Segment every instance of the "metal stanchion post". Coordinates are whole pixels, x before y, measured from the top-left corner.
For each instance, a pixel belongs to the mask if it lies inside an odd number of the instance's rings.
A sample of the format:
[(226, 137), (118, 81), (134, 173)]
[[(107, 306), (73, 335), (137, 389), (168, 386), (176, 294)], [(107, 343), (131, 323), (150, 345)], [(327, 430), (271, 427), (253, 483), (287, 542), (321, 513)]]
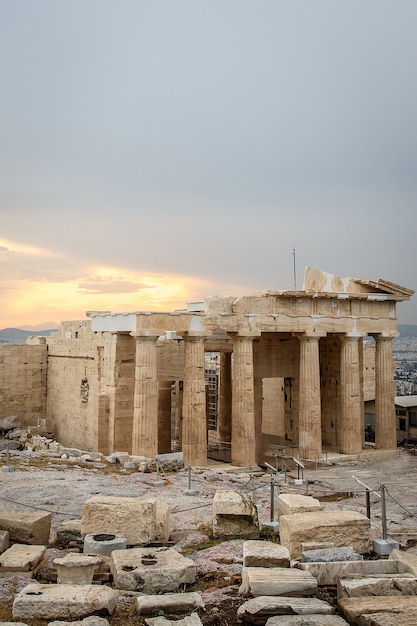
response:
[(382, 527), (383, 539), (386, 540), (387, 538), (387, 527), (386, 506), (386, 501), (385, 486), (383, 483), (381, 486), (381, 509), (382, 523)]
[(188, 489), (184, 490), (183, 494), (193, 496), (191, 495), (196, 495), (196, 491), (191, 487), (191, 466), (188, 466), (187, 471), (188, 469)]

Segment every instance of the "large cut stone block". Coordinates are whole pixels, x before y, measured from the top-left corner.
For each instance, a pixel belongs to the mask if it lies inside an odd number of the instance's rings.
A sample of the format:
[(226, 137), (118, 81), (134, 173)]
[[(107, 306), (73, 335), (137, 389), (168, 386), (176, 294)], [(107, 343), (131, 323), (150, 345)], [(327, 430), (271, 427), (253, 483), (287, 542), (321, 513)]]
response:
[(46, 550), (45, 546), (36, 546), (30, 545), (14, 544), (3, 553), (0, 557), (0, 576), (7, 572), (28, 572), (39, 563), (44, 555)]
[(0, 512), (0, 529), (4, 530), (9, 532), (9, 538), (11, 542), (31, 544), (42, 544), (47, 545), (49, 541), (52, 515), (50, 513), (36, 512), (9, 512), (2, 510)]
[(266, 621), (267, 626), (348, 626), (348, 623), (341, 617), (334, 615), (305, 615), (301, 616), (288, 615), (284, 616), (278, 616), (269, 618), (267, 622)]
[(263, 568), (243, 567), (242, 572), (242, 583), (239, 589), (239, 594), (246, 596), (250, 595), (255, 596), (304, 596), (313, 595), (316, 591), (317, 587), (317, 583), (315, 579), (309, 572), (305, 572), (294, 568)]
[(111, 533), (125, 537), (128, 545), (145, 545), (156, 540), (163, 542), (168, 540), (170, 531), (169, 526), (169, 507), (166, 503), (158, 502), (154, 499), (146, 499), (123, 497), (112, 497), (96, 496), (83, 503), (81, 531), (83, 536), (87, 534), (107, 534)]
[(7, 550), (9, 546), (9, 535), (8, 531), (0, 530), (0, 554)]
[(313, 540), (331, 540), (336, 547), (351, 546), (360, 554), (368, 552), (370, 543), (369, 533), (370, 529), (370, 520), (362, 514), (352, 511), (342, 511), (328, 512), (321, 511), (280, 516), (280, 536), (281, 544), (287, 547), (292, 559), (299, 559), (301, 555), (301, 543)]
[(247, 567), (261, 567), (266, 568), (289, 567), (290, 561), (289, 553), (286, 547), (276, 543), (268, 541), (248, 540), (243, 545), (243, 565)]
[(382, 576), (365, 577), (357, 578), (356, 577), (342, 578), (338, 579), (338, 599), (349, 597), (376, 596), (388, 596), (417, 595), (417, 578), (411, 574), (406, 573), (404, 574), (394, 574)]
[(303, 551), (301, 552), (301, 562), (328, 562), (351, 561), (363, 560), (363, 556), (354, 551), (352, 547), (348, 546), (349, 547), (331, 548)]
[(230, 536), (237, 535), (241, 537), (255, 538), (259, 537), (259, 525), (257, 509), (249, 495), (241, 491), (224, 490), (226, 491), (217, 491), (213, 499), (213, 533), (215, 537)]
[(321, 505), (320, 501), (310, 496), (306, 496), (298, 494), (280, 494), (277, 499), (278, 519), (283, 515), (287, 515), (308, 512), (315, 512), (323, 510), (323, 506)]
[(188, 593), (172, 593), (161, 595), (144, 595), (137, 598), (136, 602), (137, 614), (141, 616), (151, 616), (164, 614), (169, 615), (175, 615), (188, 613), (205, 608), (204, 602), (200, 594), (196, 592), (190, 592)]
[(321, 562), (311, 563), (301, 563), (297, 564), (297, 568), (308, 571), (317, 579), (318, 585), (322, 586), (329, 585), (337, 585), (337, 579), (354, 575), (361, 576), (367, 576), (393, 574), (408, 572), (407, 566), (400, 561), (378, 560), (364, 560), (362, 561)]
[(115, 588), (134, 591), (140, 591), (146, 594), (169, 592), (178, 590), (184, 585), (194, 583), (196, 578), (196, 565), (192, 560), (183, 556), (175, 550), (166, 548), (135, 548), (127, 550), (113, 551), (111, 555), (111, 570)]
[(250, 599), (239, 607), (237, 613), (238, 620), (258, 626), (263, 626), (269, 617), (285, 615), (300, 615), (321, 614), (328, 615), (334, 613), (334, 609), (326, 602), (318, 599), (310, 598), (281, 597), (267, 596), (261, 596)]
[(391, 561), (397, 562), (398, 569), (400, 566), (404, 569), (403, 570), (411, 573), (417, 576), (417, 555), (409, 552), (405, 552), (398, 549), (394, 549), (391, 553), (388, 560)]
[(32, 620), (37, 619), (48, 620), (61, 618), (70, 620), (98, 613), (106, 612), (111, 616), (116, 606), (118, 592), (106, 586), (88, 585), (81, 586), (75, 585), (48, 585), (32, 583), (25, 587), (16, 597), (13, 604), (12, 614), (15, 619)]
[(160, 617), (149, 618), (145, 619), (146, 626), (203, 626), (200, 618), (197, 613), (193, 612), (192, 614), (181, 619), (170, 620), (162, 616)]
[(360, 626), (373, 626), (374, 622), (370, 619), (373, 614), (381, 614), (385, 613), (388, 619), (386, 623), (388, 626), (393, 622), (389, 622), (390, 614), (400, 613), (402, 618), (401, 623), (405, 626), (416, 624), (417, 600), (417, 596), (400, 596), (396, 597), (390, 596), (374, 596), (372, 597), (346, 598), (339, 600), (338, 605), (346, 619), (350, 624), (354, 624)]

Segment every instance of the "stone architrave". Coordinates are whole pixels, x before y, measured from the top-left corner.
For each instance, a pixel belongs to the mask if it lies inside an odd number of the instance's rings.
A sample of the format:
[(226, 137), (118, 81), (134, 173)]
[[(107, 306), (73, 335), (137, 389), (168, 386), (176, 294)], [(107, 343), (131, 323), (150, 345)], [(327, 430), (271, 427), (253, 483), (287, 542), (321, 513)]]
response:
[(237, 611), (238, 620), (258, 626), (263, 626), (269, 618), (273, 616), (294, 615), (308, 615), (315, 614), (330, 615), (334, 613), (334, 609), (326, 602), (315, 598), (303, 598), (270, 596), (259, 596), (249, 600), (241, 605)]
[(196, 592), (186, 592), (184, 593), (172, 593), (160, 595), (144, 595), (137, 598), (136, 603), (137, 614), (141, 616), (152, 616), (156, 614), (164, 613), (168, 615), (175, 615), (185, 613), (189, 613), (206, 607), (200, 594)]
[(0, 528), (9, 532), (9, 538), (11, 542), (38, 545), (42, 544), (47, 545), (49, 540), (51, 525), (52, 514), (40, 512), (10, 512), (2, 510), (0, 513)]
[(290, 553), (291, 559), (299, 559), (301, 555), (301, 543), (314, 540), (319, 541), (331, 540), (336, 547), (352, 546), (359, 554), (368, 553), (370, 542), (370, 520), (362, 514), (352, 511), (336, 511), (332, 512), (321, 511), (280, 516), (280, 536), (281, 544), (286, 546)]
[(395, 390), (394, 371), (395, 367), (393, 359), (392, 348), (392, 337), (386, 337), (382, 335), (375, 335), (376, 342), (375, 363), (375, 442), (376, 448), (383, 449), (393, 449), (397, 448), (396, 433), (395, 404)]
[(319, 336), (298, 335), (300, 346), (299, 387), (299, 448), (303, 450), (304, 458), (320, 458), (322, 450), (321, 413), (320, 384), (319, 345)]
[(213, 533), (215, 537), (237, 536), (257, 539), (259, 536), (259, 523), (257, 510), (252, 500), (249, 495), (241, 491), (224, 490), (226, 491), (217, 491), (213, 499)]
[(289, 553), (286, 547), (276, 543), (268, 541), (252, 540), (248, 540), (243, 545), (243, 565), (247, 567), (261, 567), (266, 568), (289, 567), (290, 563), (290, 558)]
[(340, 448), (340, 452), (344, 454), (357, 454), (362, 450), (363, 432), (363, 405), (361, 389), (360, 359), (359, 352), (359, 335), (347, 335), (342, 340), (341, 344), (340, 367), (340, 385), (341, 391), (340, 407), (341, 413), (338, 436)]
[(158, 445), (158, 394), (157, 363), (156, 342), (160, 334), (145, 330), (143, 334), (132, 333), (136, 341), (135, 385), (132, 440), (132, 455), (145, 455), (152, 458), (159, 452)]
[(196, 578), (196, 565), (192, 560), (183, 556), (175, 550), (166, 548), (135, 548), (111, 553), (111, 570), (115, 588), (133, 591), (139, 591), (146, 594), (156, 594), (173, 591), (177, 591), (184, 585), (194, 583)]
[(205, 371), (204, 350), (204, 336), (184, 334), (185, 350), (184, 380), (183, 399), (182, 438), (182, 447), (185, 465), (202, 466), (207, 464), (207, 436), (206, 413)]
[(118, 592), (106, 586), (90, 585), (55, 585), (32, 583), (24, 588), (14, 599), (12, 612), (14, 619), (33, 620), (38, 619), (47, 620), (63, 618), (70, 619), (84, 617), (98, 612), (112, 614), (116, 607)]
[(297, 513), (301, 513), (319, 511), (323, 510), (323, 506), (320, 501), (312, 497), (298, 494), (280, 494), (277, 499), (278, 519), (283, 515), (288, 515)]
[(240, 466), (256, 464), (256, 454), (255, 397), (253, 343), (254, 335), (234, 334), (233, 339), (232, 384), (232, 422), (231, 435), (232, 445), (231, 452), (233, 464)]
[(151, 499), (105, 496), (96, 496), (84, 502), (83, 506), (81, 530), (83, 536), (87, 534), (107, 534), (111, 533), (125, 537), (128, 545), (145, 545), (155, 540), (167, 541), (170, 533), (169, 522), (169, 507), (166, 503)]
[(239, 589), (239, 594), (245, 596), (251, 595), (254, 596), (305, 596), (313, 595), (317, 589), (317, 580), (308, 572), (293, 568), (273, 568), (243, 567), (242, 572), (242, 583)]

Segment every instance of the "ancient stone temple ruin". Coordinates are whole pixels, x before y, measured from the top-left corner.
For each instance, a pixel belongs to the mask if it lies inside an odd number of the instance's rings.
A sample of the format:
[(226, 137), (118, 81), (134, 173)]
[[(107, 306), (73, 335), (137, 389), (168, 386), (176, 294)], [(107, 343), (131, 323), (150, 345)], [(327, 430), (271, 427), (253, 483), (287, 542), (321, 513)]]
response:
[(302, 291), (262, 291), (246, 297), (209, 297), (202, 302), (189, 304), (187, 309), (168, 313), (152, 312), (116, 313), (90, 312), (87, 320), (63, 322), (59, 331), (44, 341), (47, 354), (47, 382), (45, 417), (57, 440), (65, 444), (108, 453), (117, 449), (151, 457), (175, 449), (182, 449), (186, 464), (205, 465), (210, 448), (226, 448), (234, 465), (262, 464), (273, 446), (297, 446), (302, 458), (319, 459), (326, 448), (349, 454), (357, 453), (362, 449), (364, 438), (364, 388), (375, 383), (375, 448), (396, 448), (392, 340), (397, 334), (396, 302), (410, 299), (414, 291), (381, 279), (376, 281), (336, 277), (307, 267)]

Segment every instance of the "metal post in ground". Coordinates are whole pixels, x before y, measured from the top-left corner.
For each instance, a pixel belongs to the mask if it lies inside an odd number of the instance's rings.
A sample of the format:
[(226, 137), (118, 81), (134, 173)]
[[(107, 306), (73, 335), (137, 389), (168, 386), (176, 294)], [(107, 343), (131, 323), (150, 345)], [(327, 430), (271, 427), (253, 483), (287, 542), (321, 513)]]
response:
[(383, 539), (386, 540), (387, 538), (387, 527), (386, 506), (386, 499), (385, 486), (383, 483), (381, 486), (381, 509), (382, 523), (382, 527)]
[(191, 466), (188, 466), (187, 471), (188, 469), (188, 489), (184, 490), (184, 494), (189, 496), (196, 495), (196, 492), (193, 488), (192, 490), (191, 481)]

